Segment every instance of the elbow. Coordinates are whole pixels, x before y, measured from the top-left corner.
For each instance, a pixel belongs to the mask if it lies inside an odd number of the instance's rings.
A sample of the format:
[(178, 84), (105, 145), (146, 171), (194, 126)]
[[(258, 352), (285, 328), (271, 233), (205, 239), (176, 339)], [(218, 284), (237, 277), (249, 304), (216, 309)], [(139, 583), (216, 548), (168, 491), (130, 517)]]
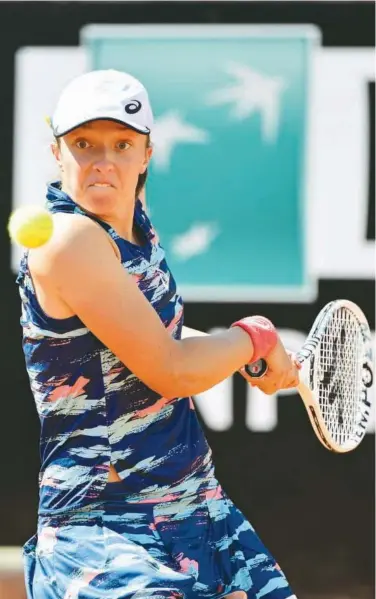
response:
[(186, 396), (183, 389), (183, 385), (181, 384), (181, 380), (176, 376), (174, 374), (171, 370), (168, 370), (165, 377), (155, 385), (155, 390), (163, 397), (168, 400), (172, 400), (178, 397)]
[(181, 394), (177, 393), (176, 393), (171, 389), (172, 390), (168, 389), (169, 390), (164, 390), (161, 394), (166, 400), (170, 401), (174, 400), (174, 399), (182, 396)]
[(179, 397), (189, 397), (198, 393), (200, 393), (210, 388), (210, 385), (206, 385), (202, 381), (200, 385), (196, 377), (194, 378), (189, 377), (184, 373), (179, 373), (170, 369), (166, 374), (166, 377), (152, 385), (151, 386), (158, 394), (168, 400), (172, 400)]
[(173, 374), (160, 386), (159, 393), (169, 400), (180, 397), (188, 397), (204, 391), (211, 386), (201, 383), (201, 386), (197, 379), (192, 379), (183, 374), (181, 376)]
[(164, 355), (164, 357), (153, 364), (153, 368), (148, 370), (149, 376), (144, 378), (144, 382), (159, 395), (168, 400), (172, 400), (178, 397), (183, 397), (190, 396), (202, 390), (197, 387), (200, 387), (196, 372), (191, 372), (187, 369), (182, 348), (180, 343), (174, 341), (173, 345), (169, 352)]
[(164, 368), (159, 371), (164, 373), (155, 387), (158, 393), (168, 400), (172, 400), (178, 397), (183, 397), (191, 395), (191, 389), (192, 385), (190, 385), (186, 375), (182, 366), (182, 361), (180, 358), (180, 348), (176, 343), (175, 350), (172, 355), (170, 355)]

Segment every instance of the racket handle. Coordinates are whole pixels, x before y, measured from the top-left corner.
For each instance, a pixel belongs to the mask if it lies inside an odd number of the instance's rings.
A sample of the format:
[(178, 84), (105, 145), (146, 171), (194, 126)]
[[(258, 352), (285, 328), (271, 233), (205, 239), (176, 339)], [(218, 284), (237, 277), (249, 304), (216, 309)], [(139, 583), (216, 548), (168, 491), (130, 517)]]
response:
[(267, 363), (263, 358), (260, 359), (253, 363), (247, 364), (245, 365), (244, 369), (248, 376), (252, 378), (259, 378), (263, 377), (266, 373), (268, 369)]

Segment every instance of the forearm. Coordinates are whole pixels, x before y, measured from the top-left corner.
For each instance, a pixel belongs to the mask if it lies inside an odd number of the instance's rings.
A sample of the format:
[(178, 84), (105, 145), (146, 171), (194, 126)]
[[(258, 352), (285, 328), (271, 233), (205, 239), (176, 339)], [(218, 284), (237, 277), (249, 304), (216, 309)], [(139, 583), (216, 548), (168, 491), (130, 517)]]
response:
[(230, 376), (251, 359), (253, 352), (253, 346), (250, 336), (238, 326), (225, 331), (211, 335), (185, 328), (182, 340), (176, 342), (175, 350), (171, 367), (172, 374), (167, 392), (169, 396), (188, 396), (202, 392), (214, 386)]

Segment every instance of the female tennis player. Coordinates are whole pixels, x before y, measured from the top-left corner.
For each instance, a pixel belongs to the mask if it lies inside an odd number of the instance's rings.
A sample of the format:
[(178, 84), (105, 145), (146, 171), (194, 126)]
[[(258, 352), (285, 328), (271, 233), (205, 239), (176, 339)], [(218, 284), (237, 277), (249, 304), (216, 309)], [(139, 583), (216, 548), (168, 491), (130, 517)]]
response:
[(157, 236), (139, 199), (151, 157), (152, 113), (145, 88), (130, 75), (111, 70), (90, 72), (72, 81), (62, 93), (50, 124), (55, 138), (52, 148), (62, 179), (48, 187), (47, 206), (53, 215), (54, 233), (48, 244), (24, 254), (18, 279), (22, 301), (23, 344), (27, 368), (41, 424), (40, 496), (37, 533), (24, 547), (28, 599), (252, 599), (291, 599), (295, 598), (282, 571), (215, 478), (212, 454), (197, 418), (191, 396), (208, 389), (260, 357), (267, 357), (270, 370), (259, 385), (266, 393), (298, 385), (298, 368), (285, 350), (271, 322), (261, 317), (248, 317), (233, 324), (223, 334), (184, 337), (182, 301)]

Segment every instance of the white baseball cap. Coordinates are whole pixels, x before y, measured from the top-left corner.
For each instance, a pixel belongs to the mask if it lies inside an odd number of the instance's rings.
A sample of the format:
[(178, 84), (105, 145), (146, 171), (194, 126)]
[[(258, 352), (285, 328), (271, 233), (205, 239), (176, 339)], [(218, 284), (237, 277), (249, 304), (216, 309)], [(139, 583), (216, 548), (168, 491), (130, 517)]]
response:
[(153, 116), (147, 92), (142, 83), (129, 74), (111, 69), (91, 71), (75, 78), (65, 87), (59, 99), (51, 121), (51, 126), (55, 137), (61, 137), (79, 126), (92, 121), (102, 119), (114, 121), (133, 129), (142, 134), (150, 134), (153, 124)]

